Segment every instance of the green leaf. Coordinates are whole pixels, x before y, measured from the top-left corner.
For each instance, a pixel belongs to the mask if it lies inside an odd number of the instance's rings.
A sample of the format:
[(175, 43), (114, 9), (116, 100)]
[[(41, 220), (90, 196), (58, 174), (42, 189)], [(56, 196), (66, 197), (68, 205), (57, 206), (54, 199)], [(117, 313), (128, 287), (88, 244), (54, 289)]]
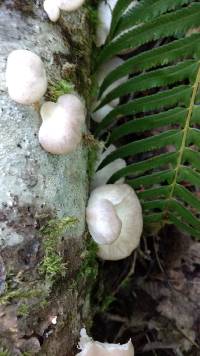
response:
[(99, 97), (108, 87), (110, 85), (118, 79), (123, 77), (131, 73), (136, 73), (141, 71), (148, 70), (160, 65), (166, 65), (175, 61), (190, 57), (194, 57), (200, 53), (200, 34), (198, 33), (187, 38), (183, 38), (164, 45), (160, 47), (149, 50), (144, 53), (139, 54), (126, 60), (123, 64), (119, 66), (114, 70), (110, 72), (104, 80), (100, 88)]
[(190, 81), (194, 81), (195, 76), (198, 69), (198, 63), (194, 60), (190, 60), (165, 68), (159, 69), (146, 73), (139, 75), (128, 80), (124, 83), (120, 85), (115, 89), (108, 93), (105, 98), (101, 101), (101, 104), (96, 108), (98, 109), (103, 106), (110, 102), (114, 99), (127, 95), (127, 94), (146, 90), (158, 87), (169, 85), (187, 79)]
[(141, 152), (145, 152), (156, 149), (160, 148), (167, 145), (168, 144), (173, 143), (178, 146), (179, 146), (182, 138), (182, 133), (176, 130), (169, 130), (171, 131), (164, 132), (158, 135), (137, 141), (128, 144), (116, 150), (110, 154), (103, 160), (98, 169), (100, 169), (114, 160), (118, 158), (123, 158), (129, 156), (130, 154), (135, 155)]
[(163, 0), (144, 0), (139, 3), (137, 7), (130, 10), (123, 16), (122, 16), (117, 28), (117, 31), (115, 31), (115, 35), (124, 30), (134, 26), (141, 23), (147, 22), (166, 12), (170, 10), (174, 10), (178, 8), (182, 5), (193, 2), (191, 1), (193, 0), (167, 0), (169, 1)]
[(113, 35), (117, 26), (118, 22), (125, 11), (132, 1), (133, 0), (118, 0), (118, 1), (115, 7), (114, 7), (111, 26), (109, 37), (109, 39), (112, 38)]
[(164, 166), (170, 163), (174, 166), (175, 166), (177, 160), (178, 154), (175, 152), (171, 152), (173, 153), (168, 153), (157, 156), (154, 157), (138, 163), (131, 164), (112, 175), (108, 182), (109, 183), (113, 183), (119, 179), (123, 177), (132, 175), (133, 176), (147, 172), (150, 170), (155, 169), (163, 165)]
[(163, 108), (169, 108), (175, 105), (179, 105), (181, 104), (186, 107), (188, 106), (192, 91), (192, 87), (183, 85), (181, 86), (152, 95), (151, 95), (131, 101), (126, 104), (120, 106), (111, 111), (98, 126), (98, 127), (95, 133), (97, 135), (102, 134), (104, 129), (112, 123), (116, 118), (119, 119), (123, 115), (131, 115), (136, 114), (140, 112), (146, 112), (157, 109), (158, 107)]
[(117, 140), (121, 137), (123, 137), (132, 133), (142, 132), (161, 127), (171, 124), (183, 124), (187, 111), (187, 109), (184, 109), (180, 107), (180, 108), (171, 109), (167, 111), (159, 113), (160, 114), (150, 115), (148, 116), (143, 118), (131, 120), (126, 123), (122, 125), (118, 126), (112, 130), (109, 140), (109, 142), (113, 142)]
[(98, 58), (97, 63), (98, 66), (112, 57), (118, 54), (124, 50), (133, 49), (144, 44), (148, 42), (158, 40), (156, 39), (172, 36), (177, 36), (183, 34), (187, 32), (189, 28), (193, 27), (194, 28), (199, 26), (200, 10), (200, 4), (194, 2), (190, 7), (181, 9), (168, 14), (163, 15), (154, 20), (136, 28), (134, 28), (118, 37), (105, 46), (105, 47), (101, 52)]
[(167, 170), (165, 171), (161, 171), (151, 174), (146, 175), (141, 177), (132, 179), (133, 180), (128, 180), (127, 183), (135, 189), (137, 189), (143, 187), (147, 187), (152, 186), (155, 184), (166, 182), (167, 182), (170, 184), (174, 175), (172, 171), (171, 170)]

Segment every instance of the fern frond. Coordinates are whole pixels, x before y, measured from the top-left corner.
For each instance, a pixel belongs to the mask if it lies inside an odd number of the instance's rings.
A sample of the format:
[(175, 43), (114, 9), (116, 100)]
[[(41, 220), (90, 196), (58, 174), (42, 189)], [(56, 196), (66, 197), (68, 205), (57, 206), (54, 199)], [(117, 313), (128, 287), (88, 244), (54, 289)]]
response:
[(141, 53), (135, 56), (130, 58), (117, 68), (111, 72), (109, 74), (105, 79), (100, 88), (99, 97), (108, 87), (110, 85), (118, 79), (128, 74), (133, 74), (141, 71), (148, 70), (160, 65), (166, 65), (175, 61), (179, 61), (186, 58), (191, 57), (200, 57), (200, 45), (199, 47), (200, 40), (200, 34), (198, 33), (186, 38), (182, 38), (178, 40), (173, 41), (172, 43), (166, 44), (160, 47), (149, 50), (144, 53)]
[(146, 90), (158, 87), (172, 84), (176, 82), (181, 81), (188, 78), (193, 81), (198, 67), (198, 63), (194, 60), (189, 60), (182, 63), (165, 68), (159, 69), (146, 73), (137, 76), (127, 81), (119, 86), (115, 89), (109, 92), (106, 96), (101, 102), (101, 103), (97, 109), (105, 105), (110, 102), (114, 99), (128, 94)]
[[(100, 108), (119, 97), (121, 103), (111, 111), (96, 128), (96, 135), (101, 136), (105, 133), (109, 133), (108, 144), (114, 143), (118, 148), (104, 159), (99, 168), (99, 170), (117, 158), (127, 159), (127, 166), (121, 169), (110, 178), (108, 183), (113, 183), (123, 177), (136, 191), (143, 205), (145, 223), (148, 228), (155, 225), (161, 227), (166, 223), (174, 224), (180, 229), (198, 238), (200, 237), (200, 199), (198, 193), (200, 186), (200, 127), (200, 33), (191, 34), (191, 30), (200, 26), (200, 3), (190, 0), (141, 0), (135, 8), (128, 9), (129, 1), (119, 0), (113, 12), (113, 19), (109, 38), (98, 59), (98, 66), (114, 56), (131, 51), (124, 63), (108, 74), (101, 85), (99, 92)], [(127, 75), (130, 79), (109, 91), (108, 88), (117, 80)]]
[(144, 0), (139, 3), (138, 4), (136, 8), (130, 9), (127, 13), (123, 15), (123, 12), (121, 13), (122, 17), (118, 18), (121, 20), (118, 23), (117, 29), (115, 31), (115, 36), (124, 30), (126, 30), (129, 28), (141, 23), (147, 22), (166, 12), (170, 10), (174, 10), (180, 7), (181, 6), (192, 2), (192, 0), (167, 0), (169, 1), (163, 0)]
[(142, 45), (148, 42), (157, 40), (161, 38), (165, 38), (171, 36), (179, 36), (187, 32), (190, 28), (199, 27), (200, 9), (200, 4), (194, 3), (187, 8), (181, 9), (168, 14), (168, 13), (161, 16), (151, 22), (146, 23), (121, 34), (120, 36), (113, 40), (109, 43), (105, 47), (101, 52), (97, 61), (98, 66), (107, 60), (125, 50), (133, 49)]
[(96, 129), (96, 134), (99, 135), (103, 129), (104, 129), (114, 121), (114, 119), (119, 119), (123, 115), (131, 115), (136, 114), (140, 112), (146, 112), (150, 111), (155, 110), (159, 107), (165, 108), (169, 108), (175, 105), (182, 105), (186, 107), (189, 103), (190, 98), (192, 91), (192, 86), (181, 85), (181, 86), (171, 89), (155, 94), (151, 95), (131, 101), (126, 104), (120, 106), (111, 111), (98, 126), (97, 131)]

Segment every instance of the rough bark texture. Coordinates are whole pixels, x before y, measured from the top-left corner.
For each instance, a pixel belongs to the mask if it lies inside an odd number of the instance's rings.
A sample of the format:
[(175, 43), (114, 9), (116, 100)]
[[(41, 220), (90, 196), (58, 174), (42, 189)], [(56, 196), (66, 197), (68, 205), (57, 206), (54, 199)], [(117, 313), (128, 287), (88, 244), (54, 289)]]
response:
[[(39, 145), (37, 135), (41, 119), (35, 107), (18, 105), (8, 97), (5, 82), (5, 69), (7, 56), (13, 49), (28, 49), (38, 54), (44, 62), (49, 80), (57, 82), (62, 78), (74, 81), (77, 90), (86, 98), (89, 89), (91, 41), (86, 9), (83, 8), (71, 15), (64, 13), (57, 24), (51, 24), (43, 10), (42, 1), (34, 0), (2, 0), (0, 4), (0, 165), (0, 305), (0, 353), (6, 349), (13, 355), (74, 355), (80, 328), (83, 322), (81, 312), (86, 292), (80, 293), (74, 281), (81, 263), (81, 253), (83, 249), (83, 239), (85, 227), (85, 208), (87, 193), (87, 150), (83, 143), (76, 152), (66, 156), (54, 156), (46, 153)], [(45, 255), (44, 238), (48, 238), (48, 232), (44, 237), (40, 230), (49, 220), (62, 218), (68, 216), (74, 216), (79, 220), (73, 228), (67, 229), (67, 233), (55, 236), (58, 241), (57, 251), (67, 265), (66, 276), (54, 283), (39, 272), (39, 267), (43, 263)], [(57, 324), (53, 325), (51, 319), (57, 315)]]

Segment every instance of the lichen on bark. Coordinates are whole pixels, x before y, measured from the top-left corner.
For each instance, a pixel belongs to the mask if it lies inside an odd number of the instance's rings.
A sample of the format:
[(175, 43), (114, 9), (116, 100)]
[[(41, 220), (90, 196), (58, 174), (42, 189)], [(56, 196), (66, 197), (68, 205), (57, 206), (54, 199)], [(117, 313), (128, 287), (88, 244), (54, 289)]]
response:
[[(90, 87), (91, 30), (85, 8), (70, 14), (63, 13), (57, 24), (51, 24), (44, 11), (41, 0), (22, 1), (16, 0), (5, 0), (0, 2), (0, 119), (0, 284), (0, 346), (7, 349), (13, 355), (22, 355), (26, 353), (45, 355), (74, 355), (80, 328), (84, 322), (81, 311), (83, 307), (85, 298), (83, 285), (74, 283), (82, 262), (81, 255), (84, 247), (85, 213), (88, 186), (87, 167), (88, 150), (83, 142), (75, 152), (66, 156), (53, 156), (42, 150), (38, 142), (37, 134), (41, 119), (35, 107), (18, 105), (9, 99), (5, 83), (5, 71), (7, 55), (14, 49), (29, 49), (41, 57), (46, 67), (49, 82), (58, 83), (61, 79), (72, 81), (76, 89), (87, 101)], [(68, 216), (73, 216), (78, 220), (74, 227), (66, 229), (59, 238), (59, 252), (67, 266), (66, 273), (53, 283), (48, 284), (41, 275), (40, 269), (45, 253), (41, 229), (51, 220), (61, 219)], [(57, 316), (57, 325), (51, 322)]]

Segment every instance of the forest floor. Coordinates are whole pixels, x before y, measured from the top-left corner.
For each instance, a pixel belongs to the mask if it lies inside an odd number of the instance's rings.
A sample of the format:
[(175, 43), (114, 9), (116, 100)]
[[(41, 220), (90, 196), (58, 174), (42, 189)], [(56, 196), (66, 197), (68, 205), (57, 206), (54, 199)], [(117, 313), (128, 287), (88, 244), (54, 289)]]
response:
[(158, 236), (143, 239), (140, 248), (128, 258), (121, 261), (100, 263), (100, 277), (94, 289), (92, 297), (93, 304), (96, 311), (91, 332), (94, 340), (125, 343), (131, 338), (135, 348), (136, 355), (147, 356), (200, 356), (200, 243), (194, 241), (189, 237), (182, 234), (169, 224)]

